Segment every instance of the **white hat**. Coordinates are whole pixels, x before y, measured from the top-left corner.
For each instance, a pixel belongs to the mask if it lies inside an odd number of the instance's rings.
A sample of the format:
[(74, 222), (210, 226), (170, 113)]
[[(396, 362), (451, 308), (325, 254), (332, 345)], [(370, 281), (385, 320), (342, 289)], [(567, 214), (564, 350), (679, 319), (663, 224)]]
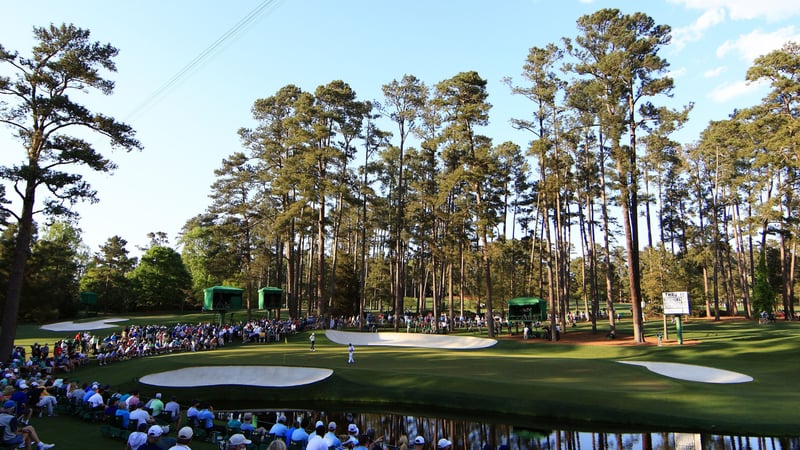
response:
[(193, 431), (191, 427), (187, 426), (181, 428), (178, 433), (178, 438), (181, 439), (191, 439), (193, 436)]
[(152, 425), (148, 430), (147, 434), (150, 436), (159, 437), (163, 434), (163, 430), (160, 426), (156, 425)]
[(325, 425), (323, 421), (319, 420), (315, 423), (315, 428), (324, 427)]
[(425, 440), (424, 437), (420, 436), (417, 436), (414, 440), (414, 444), (417, 445), (423, 445), (425, 444)]
[(438, 449), (444, 449), (448, 447), (452, 446), (452, 442), (444, 438), (443, 438), (438, 441), (437, 446)]
[(359, 430), (358, 431), (358, 427), (354, 424), (352, 423), (348, 425), (348, 433), (353, 433), (357, 434)]
[(335, 430), (337, 426), (337, 425), (334, 421), (330, 421), (328, 425), (328, 429), (333, 430)]
[(245, 444), (249, 445), (253, 441), (246, 439), (244, 435), (240, 433), (239, 433), (232, 435), (229, 440), (229, 444), (232, 445), (240, 445)]
[(28, 385), (24, 382), (26, 381), (22, 381), (19, 385), (19, 389), (28, 389)]
[(155, 396), (155, 398), (160, 399), (161, 399), (162, 396), (161, 393), (156, 393)]

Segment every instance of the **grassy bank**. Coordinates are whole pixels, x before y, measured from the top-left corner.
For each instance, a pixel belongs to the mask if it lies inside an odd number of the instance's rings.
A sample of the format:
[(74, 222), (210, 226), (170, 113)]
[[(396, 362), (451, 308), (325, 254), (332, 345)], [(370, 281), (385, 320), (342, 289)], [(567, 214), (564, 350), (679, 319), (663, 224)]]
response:
[[(307, 334), (301, 333), (283, 342), (264, 344), (235, 344), (216, 351), (165, 355), (82, 369), (69, 376), (86, 382), (99, 381), (123, 389), (140, 388), (146, 396), (158, 391), (176, 395), (184, 401), (195, 397), (209, 400), (219, 409), (262, 409), (285, 408), (378, 411), (476, 418), (489, 422), (597, 430), (702, 431), (720, 434), (796, 436), (800, 433), (800, 393), (796, 381), (800, 347), (800, 324), (780, 322), (763, 326), (741, 320), (718, 322), (693, 319), (684, 324), (684, 345), (654, 346), (655, 334), (662, 332), (662, 322), (647, 322), (646, 331), (650, 345), (596, 345), (569, 342), (569, 337), (588, 332), (588, 324), (569, 329), (562, 342), (552, 343), (534, 339), (527, 341), (503, 333), (496, 347), (482, 350), (456, 351), (415, 348), (359, 347), (356, 351), (356, 365), (348, 365), (346, 347), (330, 342), (317, 332), (316, 352), (309, 352)], [(199, 365), (271, 365), (333, 368), (333, 376), (317, 384), (294, 388), (261, 388), (237, 386), (202, 388), (163, 389), (140, 384), (137, 379), (145, 374)], [(618, 364), (618, 360), (674, 362), (703, 365), (752, 375), (754, 382), (741, 384), (712, 384), (683, 381), (654, 374), (641, 367)], [(21, 326), (17, 332), (19, 345), (54, 341), (74, 333), (46, 332), (35, 326)], [(211, 316), (180, 317), (166, 315), (131, 318), (138, 323), (165, 323), (207, 321)], [(55, 418), (47, 426), (58, 428), (57, 422), (76, 424), (73, 418)], [(619, 335), (624, 335), (629, 322), (623, 321)], [(96, 330), (100, 336), (108, 331)], [(64, 434), (58, 433), (60, 444)]]

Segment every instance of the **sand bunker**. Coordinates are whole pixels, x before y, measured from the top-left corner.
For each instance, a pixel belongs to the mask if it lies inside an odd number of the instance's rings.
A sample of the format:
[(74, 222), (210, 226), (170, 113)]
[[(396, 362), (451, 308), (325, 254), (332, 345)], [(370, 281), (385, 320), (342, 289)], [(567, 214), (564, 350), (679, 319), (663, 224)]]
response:
[(164, 387), (190, 387), (224, 385), (240, 385), (266, 387), (289, 387), (310, 384), (326, 379), (333, 374), (333, 370), (327, 369), (277, 366), (198, 366), (157, 373), (144, 376), (138, 381), (145, 384)]
[(723, 384), (752, 382), (753, 378), (749, 376), (736, 372), (702, 366), (677, 363), (655, 362), (631, 361), (617, 361), (621, 363), (642, 366), (655, 373), (669, 377), (688, 381)]
[(447, 349), (478, 349), (491, 347), (498, 343), (495, 339), (465, 336), (457, 336), (390, 332), (370, 333), (348, 332), (333, 330), (326, 330), (325, 334), (328, 339), (336, 343), (346, 345), (350, 343), (356, 346), (382, 346), (413, 347)]
[(63, 332), (64, 331), (83, 331), (110, 328), (116, 326), (112, 323), (126, 321), (129, 319), (121, 318), (106, 318), (88, 322), (82, 322), (78, 323), (74, 322), (60, 322), (41, 326), (42, 329), (49, 331)]

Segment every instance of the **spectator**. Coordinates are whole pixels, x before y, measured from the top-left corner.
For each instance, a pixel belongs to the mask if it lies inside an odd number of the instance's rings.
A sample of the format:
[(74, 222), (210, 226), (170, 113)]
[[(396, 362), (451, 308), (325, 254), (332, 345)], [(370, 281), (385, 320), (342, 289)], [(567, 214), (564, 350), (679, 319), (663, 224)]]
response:
[(177, 443), (173, 446), (167, 450), (192, 450), (187, 446), (191, 441), (193, 437), (193, 431), (191, 427), (186, 426), (181, 428), (178, 432)]
[(147, 432), (146, 434), (147, 426), (145, 425), (140, 425), (135, 431), (130, 434), (126, 442), (126, 450), (139, 450), (147, 443), (148, 437)]
[(164, 409), (165, 405), (161, 399), (161, 393), (156, 393), (154, 398), (151, 399), (146, 406), (150, 410), (150, 414), (155, 418), (155, 417), (159, 416)]
[(282, 414), (279, 414), (276, 422), (270, 429), (268, 433), (275, 436), (276, 438), (280, 438), (287, 442), (286, 434), (287, 430), (288, 432), (288, 428), (286, 425), (286, 416)]
[(249, 445), (253, 442), (240, 433), (232, 435), (228, 440), (227, 449), (230, 450), (242, 450), (246, 449), (248, 445)]
[(162, 428), (158, 425), (150, 426), (147, 432), (147, 438), (146, 443), (139, 448), (139, 450), (163, 450), (158, 444), (161, 439), (163, 432)]
[(13, 413), (16, 411), (17, 405), (13, 400), (7, 400), (0, 411), (0, 427), (3, 427), (4, 432), (2, 438), (2, 444), (9, 446), (18, 446), (30, 449), (32, 444), (36, 444), (38, 450), (47, 450), (52, 448), (55, 444), (45, 444), (40, 440), (36, 431), (32, 425), (25, 425), (21, 427)]
[(181, 415), (180, 404), (176, 401), (176, 397), (172, 396), (170, 400), (164, 407), (164, 412), (168, 414), (170, 423), (175, 424), (175, 429), (179, 429)]

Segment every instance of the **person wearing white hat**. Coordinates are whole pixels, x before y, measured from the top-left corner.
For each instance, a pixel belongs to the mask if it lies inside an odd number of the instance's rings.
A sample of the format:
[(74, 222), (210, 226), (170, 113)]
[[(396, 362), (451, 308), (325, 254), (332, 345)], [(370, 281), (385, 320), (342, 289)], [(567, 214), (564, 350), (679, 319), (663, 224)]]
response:
[(161, 426), (153, 425), (148, 428), (147, 435), (147, 439), (146, 443), (139, 448), (139, 450), (161, 450), (161, 448), (158, 444), (164, 432)]
[(191, 441), (193, 437), (193, 432), (192, 428), (188, 426), (185, 426), (178, 431), (177, 442), (174, 446), (171, 447), (167, 450), (191, 450), (188, 445)]
[(440, 450), (448, 449), (452, 447), (452, 442), (445, 438), (439, 439), (437, 444), (437, 448)]
[(424, 437), (420, 435), (415, 438), (413, 442), (414, 445), (416, 450), (421, 450), (423, 449), (425, 445), (425, 441)]
[(237, 450), (246, 449), (248, 445), (252, 443), (252, 441), (248, 439), (241, 433), (236, 433), (238, 434), (234, 434), (229, 438), (227, 448), (229, 450)]

